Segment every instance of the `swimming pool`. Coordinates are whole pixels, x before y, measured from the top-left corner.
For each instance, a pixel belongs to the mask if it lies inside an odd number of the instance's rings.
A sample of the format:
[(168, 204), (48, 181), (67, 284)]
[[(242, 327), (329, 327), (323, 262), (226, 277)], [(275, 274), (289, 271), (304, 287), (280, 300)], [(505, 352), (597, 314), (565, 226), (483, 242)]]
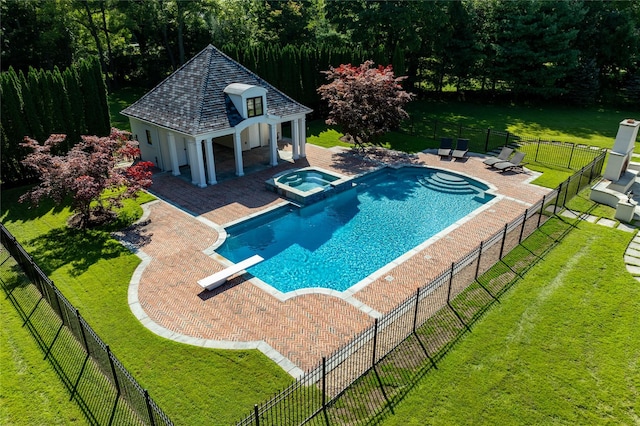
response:
[(303, 208), (287, 207), (276, 210), (227, 228), (227, 240), (215, 251), (233, 262), (239, 262), (255, 254), (262, 256), (264, 261), (248, 269), (250, 273), (283, 293), (305, 288), (321, 287), (338, 291), (344, 291), (491, 200), (495, 196), (486, 192), (489, 186), (470, 178), (437, 169), (421, 167), (404, 167), (399, 169), (386, 168), (356, 180), (353, 188)]

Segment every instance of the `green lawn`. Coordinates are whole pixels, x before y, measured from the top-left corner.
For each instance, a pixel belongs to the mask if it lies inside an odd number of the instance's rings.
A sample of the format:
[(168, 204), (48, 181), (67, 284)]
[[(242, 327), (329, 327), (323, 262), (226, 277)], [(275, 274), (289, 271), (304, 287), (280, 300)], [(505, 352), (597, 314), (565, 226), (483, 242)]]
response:
[(129, 118), (119, 113), (121, 111), (144, 95), (148, 90), (141, 88), (124, 88), (109, 94), (108, 98), (108, 102), (111, 120), (111, 126), (123, 130), (131, 131), (130, 126)]
[(44, 360), (42, 351), (27, 328), (22, 326), (22, 321), (10, 301), (3, 296), (0, 302), (0, 320), (3, 324), (0, 328), (0, 425), (85, 425), (86, 421), (78, 405), (69, 399), (68, 392), (48, 361)]
[(532, 268), (525, 276), (472, 330), (434, 369), (430, 370), (419, 383), (382, 423), (386, 425), (517, 424), (637, 424), (640, 414), (640, 286), (625, 269), (623, 255), (632, 234), (586, 223), (580, 223), (575, 230), (540, 263)]
[[(258, 351), (221, 351), (192, 347), (157, 337), (141, 325), (132, 315), (127, 304), (127, 286), (139, 260), (109, 236), (108, 230), (81, 232), (68, 230), (65, 226), (70, 210), (45, 203), (35, 210), (15, 202), (21, 190), (2, 191), (2, 210), (0, 220), (23, 244), (120, 359), (176, 424), (227, 424), (248, 413), (252, 407), (288, 384), (293, 380)], [(530, 131), (547, 128), (567, 132), (569, 142), (581, 138), (612, 143), (619, 121), (628, 115), (594, 110), (566, 110), (565, 121), (554, 117), (563, 109), (554, 107), (542, 111), (526, 107), (504, 108), (513, 115), (505, 116), (498, 107), (420, 102), (412, 105), (412, 114), (436, 115), (442, 113), (443, 118), (464, 120), (466, 126), (505, 128), (517, 134), (513, 124), (530, 123), (520, 128)], [(15, 368), (2, 368), (0, 423), (9, 423), (21, 417), (28, 397), (11, 390), (24, 380), (24, 389), (39, 385), (20, 375), (20, 359), (26, 365), (42, 358), (34, 342), (3, 332), (19, 326), (18, 322), (5, 320), (0, 342), (3, 347), (0, 353), (2, 364), (18, 363)], [(569, 262), (573, 255), (579, 257), (579, 265), (589, 262), (602, 268), (585, 277), (592, 278), (601, 270), (616, 270), (616, 279), (631, 278), (620, 264), (621, 254), (613, 264), (600, 265), (600, 261), (610, 255), (591, 250), (598, 245), (606, 247), (610, 239), (616, 247), (628, 240), (628, 235), (598, 227), (591, 231), (587, 224), (577, 235), (595, 243), (584, 248), (588, 253), (570, 253), (584, 245), (580, 239), (569, 244), (564, 243), (557, 257)], [(54, 424), (60, 410), (65, 412), (61, 423), (78, 422), (78, 411), (56, 402), (69, 397), (67, 391), (51, 371), (52, 376), (40, 375), (42, 402), (28, 420), (27, 424)], [(109, 101), (113, 126), (128, 129), (128, 120), (118, 113), (145, 91), (127, 89), (111, 95)], [(383, 139), (390, 148), (413, 152), (435, 146), (435, 142), (406, 134), (393, 131)], [(309, 123), (308, 142), (328, 147), (348, 144), (338, 141), (342, 134), (319, 121)], [(527, 303), (535, 303), (537, 299), (516, 299), (516, 291), (486, 318), (504, 310), (514, 317), (527, 313)], [(580, 315), (581, 306), (568, 315), (576, 329), (572, 336), (576, 339), (586, 332), (597, 334), (601, 330), (589, 331), (591, 315)], [(552, 286), (563, 264), (557, 262), (536, 275), (537, 285), (545, 288)], [(545, 172), (539, 184), (556, 187), (570, 171), (534, 166)], [(421, 387), (432, 389), (430, 384), (449, 363), (465, 357), (456, 350), (446, 357), (436, 375), (430, 375)], [(531, 336), (540, 353), (558, 332), (552, 327), (538, 330), (541, 336), (548, 331), (548, 338)], [(499, 379), (492, 375), (492, 392), (506, 395), (518, 389), (508, 382), (503, 389)], [(497, 360), (504, 352), (496, 335), (496, 342), (479, 351)], [(620, 401), (604, 401), (599, 410), (619, 412)], [(439, 391), (436, 399), (454, 400), (459, 389)], [(409, 399), (398, 409), (421, 416), (419, 409)], [(129, 219), (139, 214), (139, 207), (128, 205), (126, 215)], [(3, 318), (14, 313), (6, 300), (1, 306)], [(544, 381), (548, 372), (531, 369), (526, 371), (542, 375), (531, 380)], [(621, 310), (621, 316), (611, 312), (611, 321), (628, 321)], [(555, 306), (540, 303), (536, 315), (547, 309), (555, 310)], [(617, 328), (614, 333), (626, 341), (633, 339)], [(479, 324), (465, 341), (475, 339), (481, 328)], [(562, 289), (584, 286), (577, 280), (568, 285), (562, 285)], [(500, 364), (509, 367), (508, 361), (516, 364), (515, 354)], [(596, 379), (580, 377), (586, 387)], [(513, 298), (517, 302), (513, 310), (505, 308)], [(631, 292), (636, 282), (632, 280), (624, 288)], [(570, 387), (571, 383), (557, 381), (556, 386)], [(635, 368), (637, 378), (637, 364), (630, 363), (622, 369)], [(575, 116), (580, 116), (580, 126), (574, 127)], [(560, 317), (562, 329), (571, 326)], [(633, 340), (634, 349), (637, 361), (637, 339)], [(611, 136), (603, 136), (610, 126)], [(607, 345), (600, 353), (609, 354)], [(626, 296), (627, 305), (634, 299)], [(548, 408), (536, 399), (535, 404)], [(509, 336), (502, 335), (504, 345)], [(403, 417), (411, 421), (412, 414)], [(593, 136), (588, 135), (591, 124)], [(583, 302), (571, 299), (568, 303)], [(571, 390), (560, 388), (565, 393)]]
[[(111, 348), (114, 353), (175, 423), (193, 425), (228, 424), (250, 412), (254, 403), (261, 401), (292, 382), (292, 378), (258, 350), (231, 351), (207, 349), (177, 343), (157, 336), (146, 329), (133, 315), (128, 307), (127, 292), (131, 277), (140, 260), (103, 230), (74, 231), (64, 226), (70, 213), (68, 208), (56, 208), (50, 203), (42, 203), (37, 210), (16, 202), (20, 190), (2, 191), (2, 213), (0, 220), (15, 236), (99, 335)], [(48, 406), (38, 408), (47, 411), (40, 423), (47, 424), (46, 417), (55, 415)], [(14, 401), (12, 395), (6, 395), (5, 403), (13, 407)], [(134, 206), (128, 205), (127, 213), (131, 217)], [(19, 380), (8, 372), (9, 381)], [(58, 381), (62, 395), (66, 391)], [(19, 405), (22, 395), (14, 402)], [(35, 359), (42, 359), (41, 353)]]
[[(489, 128), (502, 131), (508, 131), (517, 135), (589, 145), (608, 148), (612, 147), (620, 122), (626, 118), (640, 118), (640, 112), (606, 107), (579, 108), (549, 105), (543, 107), (539, 106), (492, 104), (482, 104), (471, 102), (418, 101), (410, 103), (407, 109), (416, 128), (420, 128), (421, 117), (429, 117), (458, 123), (465, 126), (483, 129)], [(640, 147), (636, 147), (636, 152), (640, 153)]]

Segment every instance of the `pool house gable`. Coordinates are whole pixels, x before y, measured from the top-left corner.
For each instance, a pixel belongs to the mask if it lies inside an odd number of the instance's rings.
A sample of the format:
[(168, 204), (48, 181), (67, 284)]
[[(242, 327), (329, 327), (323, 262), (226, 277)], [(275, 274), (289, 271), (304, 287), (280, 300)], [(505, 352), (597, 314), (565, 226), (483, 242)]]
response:
[(306, 115), (312, 110), (289, 97), (249, 70), (214, 47), (209, 45), (137, 101), (125, 109), (121, 113), (129, 118), (132, 133), (140, 143), (142, 159), (154, 162), (162, 171), (170, 171), (175, 176), (190, 173), (192, 183), (201, 187), (217, 183), (216, 167), (222, 167), (222, 158), (233, 156), (234, 174), (241, 177), (244, 173), (243, 152), (246, 158), (252, 150), (260, 149), (268, 153), (267, 163), (272, 166), (278, 165), (278, 140), (282, 139), (282, 124), (290, 125), (291, 133), (292, 156), (294, 160), (305, 156), (306, 129)]

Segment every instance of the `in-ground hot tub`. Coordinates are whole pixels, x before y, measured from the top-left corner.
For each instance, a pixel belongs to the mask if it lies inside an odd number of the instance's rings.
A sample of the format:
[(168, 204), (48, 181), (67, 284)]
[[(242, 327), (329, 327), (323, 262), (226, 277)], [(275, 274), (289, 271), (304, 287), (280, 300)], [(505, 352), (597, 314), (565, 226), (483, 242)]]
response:
[(266, 181), (267, 188), (300, 204), (305, 205), (313, 203), (325, 198), (330, 194), (342, 191), (352, 187), (351, 179), (335, 172), (315, 167), (306, 168), (289, 171), (279, 174)]

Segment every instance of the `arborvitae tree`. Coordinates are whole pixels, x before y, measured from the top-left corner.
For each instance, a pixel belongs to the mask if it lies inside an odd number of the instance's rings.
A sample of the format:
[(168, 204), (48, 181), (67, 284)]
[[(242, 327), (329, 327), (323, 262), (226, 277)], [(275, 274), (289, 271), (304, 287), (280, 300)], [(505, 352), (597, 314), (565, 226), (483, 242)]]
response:
[(70, 102), (65, 86), (62, 74), (56, 65), (52, 73), (54, 92), (54, 97), (57, 101), (57, 108), (61, 121), (55, 124), (61, 129), (57, 132), (68, 135), (63, 146), (64, 153), (79, 141), (79, 139), (75, 139), (80, 136), (74, 134), (74, 125)]
[(20, 70), (19, 75), (24, 108), (24, 115), (29, 127), (29, 136), (37, 138), (43, 137), (44, 133), (34, 97), (29, 83), (26, 76)]
[[(65, 86), (71, 109), (71, 124), (70, 128), (72, 129), (69, 133), (69, 137), (73, 140), (79, 140), (80, 135), (87, 134), (84, 119), (85, 114), (84, 111), (82, 97), (82, 93), (78, 79), (78, 75), (75, 66), (66, 69), (63, 73), (63, 77)], [(42, 138), (38, 140), (44, 140)]]
[(38, 72), (38, 85), (40, 100), (40, 102), (41, 120), (45, 134), (50, 134), (55, 133), (54, 128), (54, 113), (53, 115), (54, 101), (52, 95), (51, 81), (48, 77), (46, 70), (40, 69)]
[(13, 182), (24, 178), (23, 170), (19, 162), (21, 154), (23, 150), (20, 145), (25, 136), (27, 136), (28, 128), (24, 119), (22, 97), (20, 83), (14, 69), (11, 66), (8, 71), (3, 73), (0, 81), (2, 102), (0, 104), (1, 119), (3, 132), (2, 137), (1, 174), (3, 183)]
[[(60, 134), (67, 134), (67, 125), (66, 118), (63, 108), (64, 98), (66, 98), (62, 79), (58, 80), (56, 76), (56, 70), (58, 75), (60, 74), (59, 69), (56, 68), (52, 71), (48, 71), (45, 73), (50, 93), (49, 99), (51, 100), (50, 109), (52, 113), (52, 126), (51, 133)], [(66, 152), (71, 147), (67, 144), (62, 144), (60, 148), (62, 152)]]
[(90, 70), (93, 74), (93, 78), (95, 82), (96, 90), (96, 98), (98, 103), (94, 107), (98, 110), (97, 112), (99, 120), (99, 127), (95, 133), (90, 133), (100, 136), (104, 136), (109, 135), (111, 131), (110, 118), (108, 106), (107, 91), (107, 87), (104, 74), (102, 73), (102, 69), (100, 63), (96, 57), (90, 57), (89, 62)]
[(30, 67), (27, 74), (27, 80), (29, 87), (29, 89), (34, 106), (40, 122), (40, 126), (42, 130), (42, 138), (46, 137), (45, 129), (46, 123), (49, 119), (45, 116), (45, 112), (40, 84), (40, 73), (37, 69)]
[(403, 48), (398, 44), (396, 44), (395, 48), (393, 53), (392, 62), (393, 69), (395, 74), (404, 75), (406, 70), (405, 65), (405, 56), (404, 58), (405, 53)]
[(79, 66), (79, 77), (85, 115), (85, 120), (87, 133), (98, 135), (101, 129), (101, 114), (99, 110), (96, 106), (99, 102), (99, 98), (97, 94), (97, 85), (92, 72), (90, 64), (86, 61), (82, 61)]

